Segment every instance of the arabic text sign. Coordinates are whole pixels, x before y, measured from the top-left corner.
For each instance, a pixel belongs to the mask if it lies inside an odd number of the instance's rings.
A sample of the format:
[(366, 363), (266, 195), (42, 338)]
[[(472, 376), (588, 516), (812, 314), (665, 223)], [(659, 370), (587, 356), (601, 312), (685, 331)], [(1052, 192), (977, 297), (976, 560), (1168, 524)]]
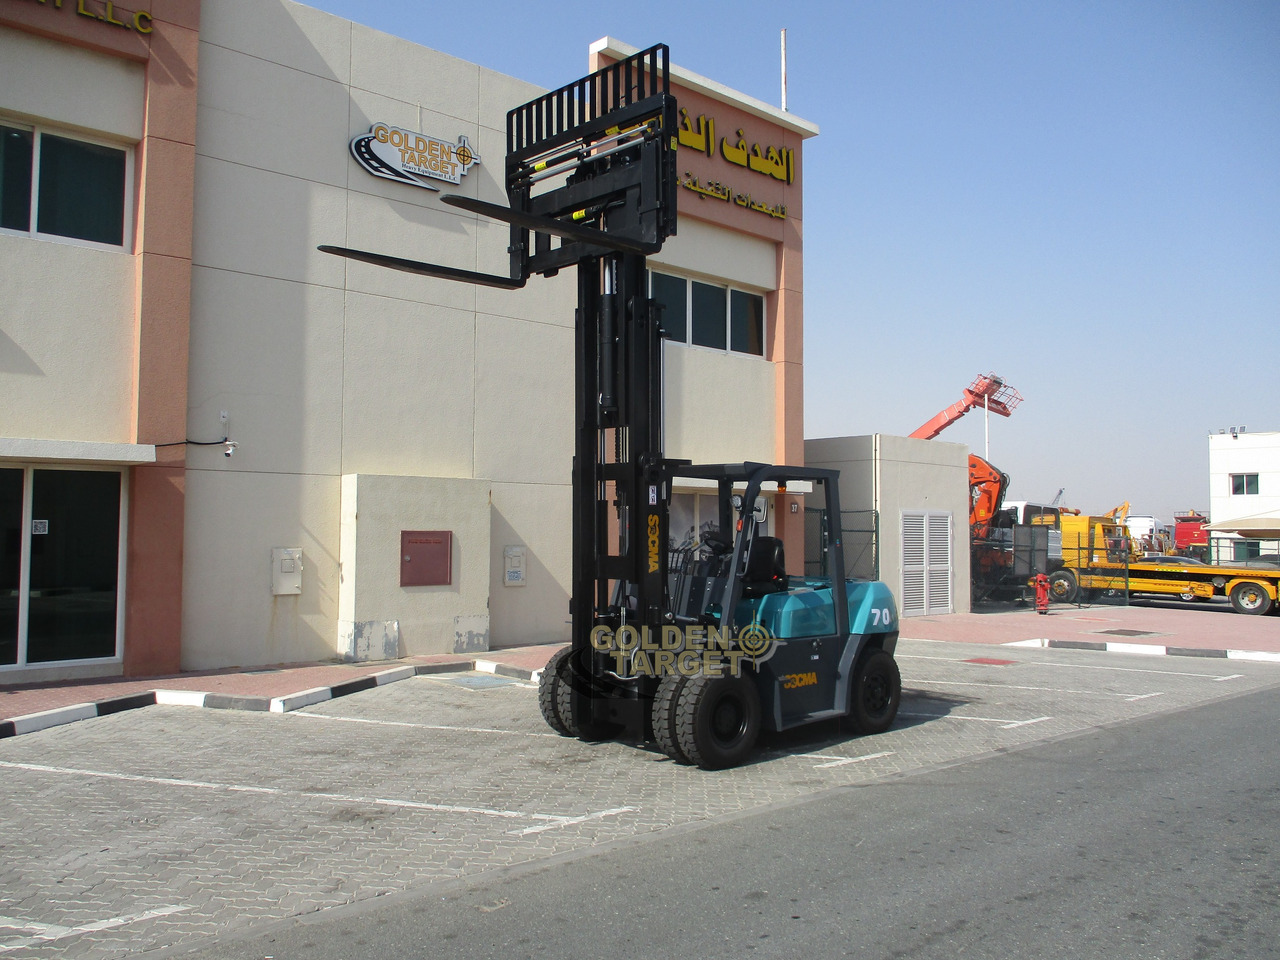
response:
[[(771, 177), (776, 180), (789, 184), (795, 181), (795, 168), (794, 151), (789, 148), (755, 144), (748, 147), (743, 129), (738, 129), (736, 143), (731, 143), (728, 137), (719, 138), (718, 146), (720, 155), (731, 163)], [(678, 137), (680, 145), (698, 150), (711, 157), (717, 153), (717, 143), (714, 117), (699, 115), (695, 123), (689, 116), (687, 109), (681, 107)]]
[(717, 181), (700, 182), (698, 178), (687, 171), (680, 181), (680, 186), (698, 195), (700, 199), (707, 198), (735, 203), (737, 206), (768, 215), (776, 219), (783, 220), (787, 219), (787, 206), (783, 203), (770, 204), (765, 201), (753, 198), (751, 194), (736, 192), (730, 185)]

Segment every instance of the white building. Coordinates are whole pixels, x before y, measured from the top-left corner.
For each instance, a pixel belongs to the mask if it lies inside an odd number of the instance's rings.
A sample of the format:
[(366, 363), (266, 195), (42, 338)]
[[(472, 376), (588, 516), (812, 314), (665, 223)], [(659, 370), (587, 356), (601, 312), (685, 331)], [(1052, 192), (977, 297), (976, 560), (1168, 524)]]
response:
[(1209, 525), (1234, 524), (1246, 518), (1260, 518), (1257, 522), (1242, 525), (1246, 535), (1235, 532), (1211, 531), (1210, 556), (1220, 561), (1280, 552), (1273, 538), (1248, 535), (1251, 526), (1254, 533), (1266, 533), (1265, 519), (1272, 518), (1271, 529), (1280, 529), (1280, 432), (1251, 433), (1238, 426), (1209, 435)]

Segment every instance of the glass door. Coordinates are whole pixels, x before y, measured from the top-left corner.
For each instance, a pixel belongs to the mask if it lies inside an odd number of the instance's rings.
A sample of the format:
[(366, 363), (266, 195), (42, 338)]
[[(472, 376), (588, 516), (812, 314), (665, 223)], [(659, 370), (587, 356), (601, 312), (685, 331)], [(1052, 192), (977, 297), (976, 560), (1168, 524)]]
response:
[(0, 666), (16, 664), (18, 652), (20, 591), (21, 587), (24, 469), (0, 468)]
[(116, 470), (0, 469), (0, 655), (0, 666), (105, 659), (118, 655), (120, 595), (122, 473)]

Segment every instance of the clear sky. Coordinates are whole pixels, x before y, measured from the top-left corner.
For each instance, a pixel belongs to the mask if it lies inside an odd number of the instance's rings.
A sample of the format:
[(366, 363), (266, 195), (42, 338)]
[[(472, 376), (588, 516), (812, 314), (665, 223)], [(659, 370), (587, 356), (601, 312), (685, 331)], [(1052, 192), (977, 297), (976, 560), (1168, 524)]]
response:
[[(675, 63), (769, 103), (780, 101), (779, 31), (788, 30), (788, 108), (823, 131), (805, 145), (806, 436), (909, 432), (955, 400), (977, 374), (995, 371), (1026, 397), (1012, 419), (991, 418), (990, 460), (1011, 475), (1010, 498), (1049, 500), (1064, 487), (1066, 504), (1099, 513), (1128, 500), (1135, 515), (1208, 507), (1207, 433), (1232, 425), (1280, 431), (1280, 4), (1271, 0), (1122, 0), (798, 2), (594, 2), (426, 4), (413, 0), (311, 0), (311, 5), (551, 89), (585, 74), (589, 43), (607, 34), (638, 47), (667, 42)], [(983, 417), (973, 413), (940, 436), (984, 452)]]

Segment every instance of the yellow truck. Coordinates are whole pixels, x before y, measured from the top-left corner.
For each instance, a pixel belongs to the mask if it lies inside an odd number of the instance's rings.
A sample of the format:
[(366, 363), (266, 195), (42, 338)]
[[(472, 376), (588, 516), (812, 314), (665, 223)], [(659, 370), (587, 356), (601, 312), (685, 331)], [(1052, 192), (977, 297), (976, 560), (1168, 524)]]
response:
[(1109, 516), (1061, 516), (1062, 548), (1061, 566), (1049, 573), (1051, 600), (1068, 603), (1091, 598), (1103, 592), (1173, 596), (1186, 600), (1228, 596), (1235, 612), (1257, 615), (1280, 611), (1280, 568), (1248, 567), (1201, 563), (1187, 557), (1137, 557), (1126, 527)]

